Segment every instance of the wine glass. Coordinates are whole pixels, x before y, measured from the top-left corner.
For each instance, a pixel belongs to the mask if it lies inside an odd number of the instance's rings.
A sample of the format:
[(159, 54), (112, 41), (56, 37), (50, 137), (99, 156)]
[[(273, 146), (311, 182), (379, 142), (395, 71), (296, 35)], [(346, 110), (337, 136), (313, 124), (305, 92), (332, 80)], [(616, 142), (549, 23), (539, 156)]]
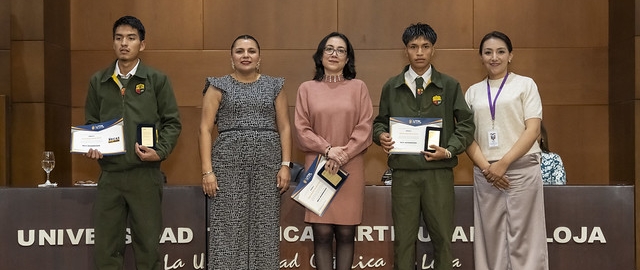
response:
[(55, 157), (53, 151), (44, 151), (42, 155), (42, 159), (41, 164), (44, 171), (46, 172), (47, 176), (46, 182), (37, 186), (41, 187), (56, 187), (58, 183), (51, 183), (50, 180), (50, 172), (54, 169), (55, 165)]

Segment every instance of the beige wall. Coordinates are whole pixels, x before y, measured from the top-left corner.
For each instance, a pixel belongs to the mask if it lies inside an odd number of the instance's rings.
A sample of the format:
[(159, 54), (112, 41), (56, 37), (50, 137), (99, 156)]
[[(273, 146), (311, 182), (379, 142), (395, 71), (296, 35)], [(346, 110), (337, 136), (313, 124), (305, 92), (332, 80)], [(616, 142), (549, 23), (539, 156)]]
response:
[[(390, 77), (399, 73), (406, 61), (402, 52), (401, 32), (411, 23), (422, 22), (431, 24), (439, 35), (434, 63), (436, 68), (459, 79), (464, 89), (484, 76), (477, 52), (478, 42), (485, 33), (495, 29), (507, 33), (515, 44), (513, 71), (536, 79), (544, 105), (544, 121), (549, 131), (552, 150), (559, 153), (564, 160), (570, 184), (607, 184), (611, 183), (609, 159), (611, 132), (596, 132), (593, 128), (610, 126), (608, 50), (609, 1), (572, 1), (559, 2), (550, 0), (520, 2), (485, 0), (419, 1), (296, 1), (292, 0), (184, 1), (101, 1), (61, 0), (62, 5), (45, 4), (43, 0), (11, 1), (11, 41), (4, 45), (0, 38), (0, 60), (4, 59), (2, 49), (11, 47), (12, 157), (12, 186), (32, 186), (45, 176), (38, 165), (40, 152), (45, 148), (55, 148), (60, 160), (52, 175), (65, 186), (77, 180), (97, 179), (98, 165), (77, 155), (66, 155), (68, 136), (64, 128), (51, 128), (54, 120), (56, 127), (83, 124), (83, 109), (88, 80), (92, 73), (108, 65), (114, 58), (111, 48), (111, 26), (118, 17), (127, 14), (139, 17), (147, 29), (147, 49), (141, 54), (144, 61), (171, 76), (182, 115), (183, 131), (176, 150), (162, 166), (172, 184), (200, 184), (197, 139), (203, 82), (206, 76), (219, 76), (230, 73), (229, 44), (237, 35), (248, 33), (258, 38), (262, 47), (262, 72), (286, 78), (285, 88), (292, 113), (298, 84), (313, 76), (312, 54), (321, 37), (334, 30), (348, 35), (356, 49), (358, 78), (367, 82), (376, 110), (382, 84)], [(373, 145), (367, 153), (367, 177), (370, 184), (377, 184), (386, 166), (385, 157), (378, 146)], [(456, 171), (456, 184), (471, 184), (471, 163), (463, 153)], [(44, 14), (44, 19), (29, 21), (33, 10)], [(294, 161), (302, 162), (302, 153), (295, 151)], [(57, 19), (61, 26), (52, 25)]]

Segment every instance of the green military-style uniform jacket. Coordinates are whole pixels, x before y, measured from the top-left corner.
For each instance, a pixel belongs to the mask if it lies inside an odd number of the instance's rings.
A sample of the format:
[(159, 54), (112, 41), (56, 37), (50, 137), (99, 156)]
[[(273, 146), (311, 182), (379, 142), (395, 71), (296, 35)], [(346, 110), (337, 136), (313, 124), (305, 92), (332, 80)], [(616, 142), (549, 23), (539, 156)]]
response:
[(473, 121), (473, 113), (465, 101), (459, 82), (448, 75), (440, 73), (432, 66), (431, 83), (426, 86), (422, 95), (415, 97), (405, 81), (404, 73), (410, 68), (408, 64), (400, 74), (389, 79), (382, 89), (378, 116), (374, 119), (373, 134), (373, 141), (380, 146), (380, 133), (389, 132), (389, 117), (441, 118), (443, 122), (443, 129), (441, 133), (441, 146), (452, 152), (452, 158), (435, 161), (426, 161), (423, 155), (389, 155), (388, 164), (391, 169), (414, 170), (454, 168), (458, 162), (456, 155), (464, 152), (474, 139), (475, 125)]
[[(135, 75), (132, 75), (124, 86), (126, 90), (123, 96), (118, 86), (111, 76), (114, 72), (116, 61), (111, 66), (93, 75), (91, 79), (85, 106), (85, 118), (88, 124), (92, 124), (120, 118), (124, 118), (124, 134), (126, 154), (122, 155), (105, 156), (98, 161), (103, 171), (121, 171), (139, 167), (160, 167), (160, 162), (167, 158), (175, 146), (181, 129), (178, 107), (171, 85), (166, 75), (140, 62)], [(135, 152), (135, 143), (137, 139), (138, 124), (154, 124), (157, 131), (157, 138), (155, 150), (161, 159), (161, 161), (151, 162), (142, 162)]]

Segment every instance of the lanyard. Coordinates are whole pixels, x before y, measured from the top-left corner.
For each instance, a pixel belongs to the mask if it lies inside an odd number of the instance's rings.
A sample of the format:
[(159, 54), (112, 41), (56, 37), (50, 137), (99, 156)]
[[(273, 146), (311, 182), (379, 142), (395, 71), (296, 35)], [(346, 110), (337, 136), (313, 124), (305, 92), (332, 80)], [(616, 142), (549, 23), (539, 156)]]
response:
[(124, 96), (125, 92), (125, 88), (124, 87), (118, 78), (117, 73), (114, 69), (114, 72), (112, 76), (111, 76), (112, 78), (118, 86), (120, 90), (122, 96)]
[(493, 101), (491, 99), (491, 92), (489, 82), (489, 78), (487, 78), (487, 89), (488, 101), (490, 109), (492, 121), (492, 130), (494, 127), (496, 108), (496, 102), (499, 96), (508, 77), (509, 73), (507, 73), (503, 79), (501, 84), (495, 97)]

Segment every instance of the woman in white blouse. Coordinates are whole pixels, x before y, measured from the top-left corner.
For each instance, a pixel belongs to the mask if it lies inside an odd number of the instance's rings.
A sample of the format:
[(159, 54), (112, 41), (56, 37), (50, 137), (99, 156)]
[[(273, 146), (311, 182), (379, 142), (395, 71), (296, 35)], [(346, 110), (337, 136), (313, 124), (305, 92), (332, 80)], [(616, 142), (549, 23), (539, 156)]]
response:
[(540, 149), (536, 141), (540, 133), (540, 125), (542, 118), (542, 106), (536, 83), (532, 79), (509, 71), (509, 65), (513, 57), (511, 41), (505, 34), (495, 31), (488, 34), (482, 39), (479, 50), (482, 62), (488, 73), (486, 78), (470, 87), (465, 94), (466, 101), (474, 112), (474, 121), (476, 125), (475, 140), (467, 150), (468, 155), (474, 163), (474, 261), (476, 270), (503, 270), (507, 269), (548, 270), (548, 265), (543, 190), (540, 165)]

